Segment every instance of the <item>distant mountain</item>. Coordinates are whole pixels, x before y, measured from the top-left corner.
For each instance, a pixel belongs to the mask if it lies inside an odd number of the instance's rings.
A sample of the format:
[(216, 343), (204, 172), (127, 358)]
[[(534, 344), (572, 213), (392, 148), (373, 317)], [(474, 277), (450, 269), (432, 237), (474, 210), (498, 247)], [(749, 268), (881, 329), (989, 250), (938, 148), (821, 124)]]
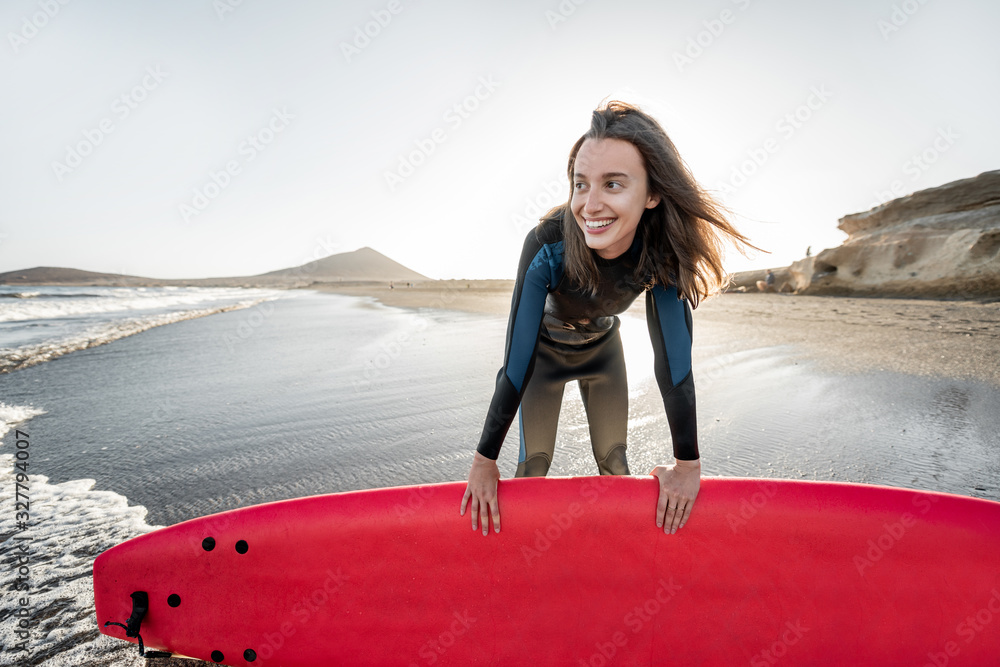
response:
[(365, 247), (355, 251), (336, 254), (295, 267), (252, 276), (197, 279), (159, 279), (117, 274), (100, 273), (60, 267), (41, 267), (0, 273), (0, 284), (21, 285), (126, 286), (182, 286), (263, 287), (286, 288), (307, 286), (314, 283), (353, 282), (421, 281), (430, 279), (404, 266), (369, 247)]
[(120, 274), (108, 274), (61, 267), (36, 267), (34, 268), (0, 273), (0, 284), (23, 285), (71, 285), (102, 286), (106, 285), (131, 286), (168, 285), (170, 281), (164, 281)]
[(332, 255), (300, 266), (271, 272), (251, 277), (255, 279), (273, 278), (298, 280), (308, 278), (317, 282), (327, 282), (341, 280), (364, 281), (401, 281), (428, 280), (428, 278), (400, 264), (369, 247), (364, 247), (355, 251)]

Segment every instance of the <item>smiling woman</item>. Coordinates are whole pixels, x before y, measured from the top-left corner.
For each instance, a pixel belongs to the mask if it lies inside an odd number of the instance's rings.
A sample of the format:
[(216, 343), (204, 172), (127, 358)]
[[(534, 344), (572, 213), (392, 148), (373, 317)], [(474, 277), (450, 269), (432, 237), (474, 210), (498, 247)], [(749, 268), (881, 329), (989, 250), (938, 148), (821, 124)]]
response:
[(672, 534), (686, 523), (701, 484), (693, 376), (691, 370), (691, 310), (701, 299), (718, 291), (724, 278), (721, 262), (721, 242), (728, 239), (741, 249), (753, 245), (724, 218), (721, 208), (699, 187), (659, 123), (637, 108), (620, 102), (611, 102), (593, 112), (591, 128), (572, 146), (567, 173), (573, 188), (568, 203), (552, 209), (527, 236), (521, 256), (508, 328), (506, 353), (462, 503), (461, 514), (471, 507), (472, 528), (487, 534), (490, 515), (496, 532), (500, 529), (497, 456), (515, 413), (520, 410), (520, 446), (516, 476), (546, 476), (553, 456), (559, 412), (566, 382), (577, 379), (588, 418), (594, 456), (601, 474), (629, 475), (627, 457), (628, 395), (619, 317), (642, 292), (646, 294), (647, 321), (654, 352), (654, 371), (668, 418), (676, 464), (653, 468), (661, 486), (655, 516), (657, 526)]

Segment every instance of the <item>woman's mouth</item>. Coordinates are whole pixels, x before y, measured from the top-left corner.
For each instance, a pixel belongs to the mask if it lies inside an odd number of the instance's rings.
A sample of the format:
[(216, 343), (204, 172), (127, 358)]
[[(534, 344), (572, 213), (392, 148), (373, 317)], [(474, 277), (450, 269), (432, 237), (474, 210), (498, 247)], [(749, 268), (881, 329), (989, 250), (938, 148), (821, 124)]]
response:
[(597, 218), (593, 219), (585, 218), (585, 225), (589, 233), (600, 233), (615, 222), (616, 222), (617, 218)]

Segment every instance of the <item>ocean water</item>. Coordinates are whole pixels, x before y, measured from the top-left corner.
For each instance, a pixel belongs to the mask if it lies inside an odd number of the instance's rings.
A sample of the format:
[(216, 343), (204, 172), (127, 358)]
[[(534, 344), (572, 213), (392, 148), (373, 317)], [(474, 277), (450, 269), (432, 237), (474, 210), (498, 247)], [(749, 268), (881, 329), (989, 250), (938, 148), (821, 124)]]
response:
[[(228, 509), (313, 494), (465, 479), (502, 359), (506, 318), (441, 310), (388, 308), (368, 299), (299, 291), (231, 294), (217, 304), (206, 300), (158, 306), (158, 315), (215, 308), (213, 315), (177, 320), (0, 375), (0, 560), (6, 565), (1, 575), (0, 646), (14, 645), (16, 558), (24, 543), (30, 550), (29, 605), (31, 658), (0, 651), (0, 665), (141, 665), (135, 647), (98, 635), (90, 581), (93, 559), (103, 550), (153, 528)], [(695, 365), (704, 474), (796, 478), (887, 484), (1000, 499), (1000, 405), (995, 388), (975, 383), (880, 373), (840, 376), (821, 373), (788, 348), (775, 347), (733, 353), (712, 330), (700, 331), (696, 316)], [(652, 356), (643, 319), (631, 313), (622, 319), (630, 386), (629, 460), (634, 475), (670, 460), (669, 432), (651, 370)], [(596, 473), (579, 391), (567, 387), (552, 475)], [(30, 522), (22, 531), (14, 521), (17, 451), (29, 451)], [(499, 460), (501, 475), (511, 476), (517, 463), (516, 421)], [(144, 302), (136, 299), (134, 308), (88, 315), (111, 320), (134, 319)], [(37, 344), (8, 338), (7, 348)]]
[(27, 287), (0, 285), (0, 373), (27, 367), (78, 350), (110, 342), (157, 326), (234, 309), (244, 308), (276, 297), (276, 291), (230, 288), (138, 287), (73, 287), (47, 286)]

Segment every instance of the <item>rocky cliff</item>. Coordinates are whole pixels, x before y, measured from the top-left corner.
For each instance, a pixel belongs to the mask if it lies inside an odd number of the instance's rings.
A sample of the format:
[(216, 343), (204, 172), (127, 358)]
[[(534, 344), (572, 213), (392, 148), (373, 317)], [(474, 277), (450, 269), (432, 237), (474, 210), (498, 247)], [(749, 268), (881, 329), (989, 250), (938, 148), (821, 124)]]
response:
[[(942, 297), (969, 297), (1000, 296), (1000, 169), (917, 192), (885, 203), (866, 212), (848, 215), (840, 219), (838, 226), (849, 238), (840, 246), (797, 261), (783, 271), (775, 271), (780, 283), (800, 294)], [(741, 276), (736, 284), (753, 290), (748, 276)]]

